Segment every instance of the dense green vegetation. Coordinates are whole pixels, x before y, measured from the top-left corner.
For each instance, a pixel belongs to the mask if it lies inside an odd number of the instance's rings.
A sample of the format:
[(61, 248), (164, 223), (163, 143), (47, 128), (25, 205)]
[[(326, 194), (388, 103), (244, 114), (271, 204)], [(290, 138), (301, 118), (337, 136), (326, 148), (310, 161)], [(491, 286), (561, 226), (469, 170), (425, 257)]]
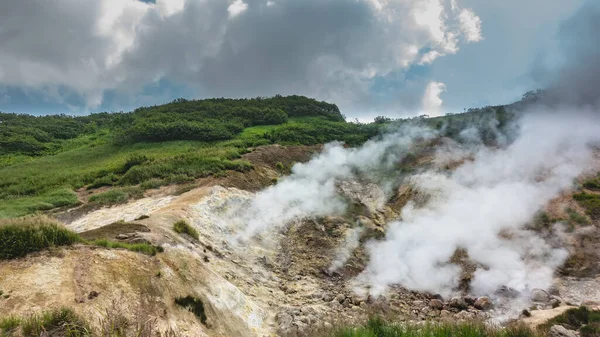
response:
[(197, 230), (190, 225), (185, 221), (184, 220), (180, 220), (180, 221), (175, 222), (173, 226), (173, 230), (178, 233), (184, 233), (188, 235), (197, 240), (199, 239), (199, 234)]
[(276, 96), (271, 98), (239, 99), (176, 100), (168, 104), (140, 108), (128, 113), (99, 113), (83, 116), (54, 115), (37, 117), (28, 115), (0, 113), (0, 218), (10, 218), (61, 207), (72, 207), (81, 203), (74, 191), (83, 188), (91, 191), (103, 187), (113, 187), (111, 191), (91, 195), (88, 201), (100, 205), (119, 203), (142, 196), (145, 190), (169, 184), (190, 184), (196, 179), (213, 175), (221, 175), (231, 170), (243, 172), (253, 169), (250, 163), (240, 159), (242, 155), (257, 146), (277, 143), (287, 145), (299, 144), (312, 145), (338, 140), (355, 147), (384, 131), (409, 123), (425, 124), (445, 135), (468, 141), (474, 136), (465, 137), (461, 130), (468, 126), (477, 125), (476, 136), (489, 143), (495, 143), (512, 117), (503, 107), (488, 107), (459, 114), (435, 118), (418, 117), (409, 119), (393, 120), (379, 116), (374, 123), (346, 122), (336, 105), (300, 96)]
[(488, 326), (481, 322), (447, 323), (432, 323), (423, 325), (409, 324), (396, 324), (387, 322), (380, 318), (370, 318), (366, 324), (359, 326), (340, 327), (331, 332), (321, 334), (322, 337), (534, 337), (539, 336), (536, 332), (524, 326), (518, 325), (505, 328), (497, 328)]

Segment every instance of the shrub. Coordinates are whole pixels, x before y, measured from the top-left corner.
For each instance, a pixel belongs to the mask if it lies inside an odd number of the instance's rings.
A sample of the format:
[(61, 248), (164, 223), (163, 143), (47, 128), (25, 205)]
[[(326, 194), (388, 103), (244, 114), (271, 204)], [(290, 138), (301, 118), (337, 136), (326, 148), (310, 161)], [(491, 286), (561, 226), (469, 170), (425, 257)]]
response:
[(186, 222), (183, 220), (181, 220), (174, 223), (173, 227), (174, 231), (181, 234), (184, 233), (189, 235), (193, 238), (197, 240), (199, 239), (199, 235), (198, 231)]
[(95, 179), (87, 188), (88, 189), (92, 189), (101, 187), (106, 186), (111, 186), (118, 181), (118, 177), (113, 173), (111, 173), (104, 176)]
[(47, 218), (28, 218), (20, 220), (14, 221), (0, 227), (0, 259), (11, 259), (25, 256), (30, 253), (40, 251), (52, 247), (70, 245), (82, 241), (77, 234), (51, 221)]
[(175, 299), (175, 303), (180, 306), (192, 312), (197, 317), (198, 317), (203, 324), (206, 324), (207, 318), (204, 307), (203, 302), (199, 299), (195, 297), (191, 296), (184, 297), (180, 297)]
[(100, 204), (109, 204), (122, 203), (126, 202), (129, 198), (129, 194), (124, 191), (120, 189), (113, 189), (108, 191), (92, 195), (89, 199), (89, 202)]

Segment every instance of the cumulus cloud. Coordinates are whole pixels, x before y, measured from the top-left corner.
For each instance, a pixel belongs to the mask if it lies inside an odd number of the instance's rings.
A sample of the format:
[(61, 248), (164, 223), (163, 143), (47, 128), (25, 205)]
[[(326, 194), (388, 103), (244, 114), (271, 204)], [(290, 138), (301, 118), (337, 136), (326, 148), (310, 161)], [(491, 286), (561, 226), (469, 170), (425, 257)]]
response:
[[(291, 0), (282, 1), (248, 0), (157, 0), (155, 4), (131, 0), (100, 0), (91, 4), (78, 1), (50, 1), (34, 0), (25, 2), (1, 2), (0, 10), (0, 85), (42, 90), (51, 87), (67, 88), (83, 96), (91, 107), (100, 104), (107, 90), (119, 93), (135, 95), (146, 85), (165, 79), (191, 87), (201, 96), (249, 96), (281, 94), (303, 94), (338, 101), (343, 105), (350, 106), (377, 102), (372, 93), (373, 81), (407, 69), (412, 65), (432, 62), (437, 58), (458, 52), (461, 39), (472, 42), (472, 33), (462, 28), (462, 14), (450, 8), (447, 0), (384, 1), (368, 0), (349, 1)], [(413, 95), (405, 95), (392, 103), (409, 109), (420, 105)]]
[(462, 9), (459, 15), (459, 20), (461, 28), (465, 35), (466, 40), (470, 42), (478, 42), (482, 40), (481, 24), (481, 20), (472, 10), (468, 9)]
[(443, 101), (440, 97), (441, 94), (446, 91), (446, 87), (444, 83), (432, 81), (428, 84), (426, 88), (425, 93), (422, 99), (422, 108), (425, 114), (432, 116), (437, 116), (440, 114)]
[[(227, 9), (229, 13), (229, 17), (232, 18), (237, 16), (247, 10), (248, 6), (246, 3), (241, 0), (235, 0)], [(269, 3), (266, 4), (269, 5)]]

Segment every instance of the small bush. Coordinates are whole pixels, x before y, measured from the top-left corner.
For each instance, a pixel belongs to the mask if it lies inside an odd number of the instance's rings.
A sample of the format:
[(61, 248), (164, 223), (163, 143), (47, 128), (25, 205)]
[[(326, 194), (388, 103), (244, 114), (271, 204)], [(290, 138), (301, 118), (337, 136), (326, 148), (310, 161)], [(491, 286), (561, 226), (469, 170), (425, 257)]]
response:
[(91, 184), (87, 186), (87, 189), (93, 189), (105, 186), (111, 186), (117, 182), (118, 180), (118, 176), (113, 173), (111, 173), (104, 176), (95, 179)]
[(91, 244), (102, 247), (110, 249), (125, 249), (134, 252), (142, 253), (150, 256), (154, 256), (157, 252), (161, 252), (163, 251), (161, 247), (157, 247), (153, 245), (145, 243), (134, 244), (130, 244), (110, 241), (105, 239), (101, 239), (90, 242)]
[(91, 336), (90, 330), (86, 322), (70, 309), (66, 308), (61, 308), (48, 311), (25, 318), (21, 323), (22, 334), (26, 337), (36, 337), (40, 336), (45, 332), (50, 336), (80, 337), (81, 336)]
[(0, 227), (0, 259), (12, 259), (25, 256), (30, 253), (40, 251), (52, 247), (70, 245), (81, 241), (80, 237), (75, 233), (57, 224), (46, 218), (38, 219), (40, 218), (27, 218), (22, 220), (14, 221)]
[(118, 189), (114, 189), (108, 191), (92, 195), (89, 199), (89, 202), (100, 204), (110, 204), (123, 203), (127, 201), (130, 196), (122, 190)]
[(199, 235), (198, 231), (186, 222), (183, 220), (181, 220), (174, 223), (173, 227), (174, 231), (181, 234), (184, 233), (189, 235), (195, 239), (197, 240), (199, 239)]
[(197, 317), (198, 317), (203, 324), (206, 324), (207, 318), (204, 307), (203, 302), (199, 299), (195, 297), (191, 296), (184, 297), (180, 297), (175, 299), (175, 303), (180, 306), (192, 312)]

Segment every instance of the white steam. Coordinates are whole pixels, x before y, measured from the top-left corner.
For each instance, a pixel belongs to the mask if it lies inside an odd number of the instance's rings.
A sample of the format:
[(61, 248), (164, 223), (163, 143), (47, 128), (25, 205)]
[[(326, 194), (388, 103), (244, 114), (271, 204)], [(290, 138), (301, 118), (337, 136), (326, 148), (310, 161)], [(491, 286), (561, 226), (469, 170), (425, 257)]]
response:
[(566, 114), (537, 112), (526, 115), (521, 122), (521, 134), (511, 145), (503, 149), (480, 148), (473, 156), (474, 160), (465, 162), (450, 174), (431, 171), (411, 177), (411, 182), (415, 188), (432, 196), (428, 204), (419, 209), (410, 204), (403, 210), (402, 221), (390, 223), (384, 241), (371, 243), (367, 248), (370, 254), (370, 264), (357, 280), (367, 283), (373, 293), (383, 292), (389, 285), (400, 284), (411, 289), (449, 294), (457, 285), (460, 269), (455, 265), (447, 263), (457, 248), (464, 248), (472, 260), (483, 266), (476, 271), (471, 284), (474, 293), (489, 294), (503, 285), (522, 290), (550, 286), (554, 269), (563, 262), (567, 255), (564, 250), (551, 247), (534, 233), (523, 229), (524, 225), (531, 220), (535, 213), (563, 190), (569, 188), (577, 176), (591, 164), (592, 154), (588, 144), (600, 140), (600, 126), (597, 116), (581, 111)]
[[(449, 262), (457, 248), (463, 248), (478, 266), (470, 285), (475, 294), (490, 294), (503, 285), (522, 291), (550, 286), (554, 270), (563, 262), (567, 255), (565, 250), (551, 245), (537, 234), (524, 228), (537, 212), (562, 191), (571, 187), (574, 179), (592, 165), (591, 143), (600, 141), (600, 119), (595, 111), (562, 111), (530, 111), (519, 120), (519, 133), (510, 145), (505, 146), (501, 136), (497, 143), (503, 147), (492, 148), (483, 146), (473, 130), (466, 130), (460, 135), (465, 142), (460, 146), (452, 141), (440, 142), (431, 170), (413, 175), (407, 179), (419, 195), (429, 195), (424, 206), (409, 202), (402, 211), (402, 219), (388, 224), (385, 240), (368, 242), (366, 247), (370, 257), (369, 265), (356, 279), (357, 284), (375, 294), (382, 293), (391, 285), (398, 284), (414, 290), (448, 294), (457, 288), (461, 268)], [(396, 165), (416, 143), (437, 137), (437, 132), (414, 126), (404, 128), (379, 140), (370, 141), (360, 148), (345, 148), (339, 143), (327, 144), (321, 154), (304, 164), (295, 165), (290, 176), (259, 193), (248, 203), (228, 215), (229, 221), (242, 225), (243, 231), (238, 234), (238, 239), (246, 240), (254, 236), (280, 228), (299, 218), (340, 214), (345, 211), (347, 201), (338, 192), (339, 181), (360, 179), (384, 188), (391, 186), (399, 174)], [(346, 242), (339, 250), (330, 270), (341, 268), (358, 244), (359, 233), (351, 233)], [(444, 165), (453, 161), (455, 169), (449, 173)]]
[(361, 148), (344, 148), (342, 143), (332, 143), (325, 145), (322, 153), (308, 162), (294, 165), (291, 175), (283, 179), (275, 185), (257, 193), (249, 205), (245, 205), (229, 214), (230, 221), (243, 223), (246, 229), (239, 234), (238, 239), (246, 240), (253, 236), (266, 230), (284, 226), (294, 219), (305, 217), (313, 217), (340, 214), (346, 210), (346, 203), (336, 190), (336, 181), (355, 178), (359, 176), (367, 177), (373, 180), (379, 180), (378, 172), (393, 169), (395, 163), (403, 159), (407, 152), (416, 140), (430, 139), (434, 137), (435, 133), (427, 129), (414, 127), (402, 129), (397, 133), (387, 135), (380, 140), (367, 141)]
[(330, 273), (334, 272), (343, 267), (348, 260), (352, 255), (353, 251), (359, 246), (360, 242), (360, 238), (364, 230), (364, 227), (356, 227), (348, 230), (346, 234), (345, 241), (343, 245), (339, 247), (336, 253), (335, 258), (328, 269), (329, 274)]

